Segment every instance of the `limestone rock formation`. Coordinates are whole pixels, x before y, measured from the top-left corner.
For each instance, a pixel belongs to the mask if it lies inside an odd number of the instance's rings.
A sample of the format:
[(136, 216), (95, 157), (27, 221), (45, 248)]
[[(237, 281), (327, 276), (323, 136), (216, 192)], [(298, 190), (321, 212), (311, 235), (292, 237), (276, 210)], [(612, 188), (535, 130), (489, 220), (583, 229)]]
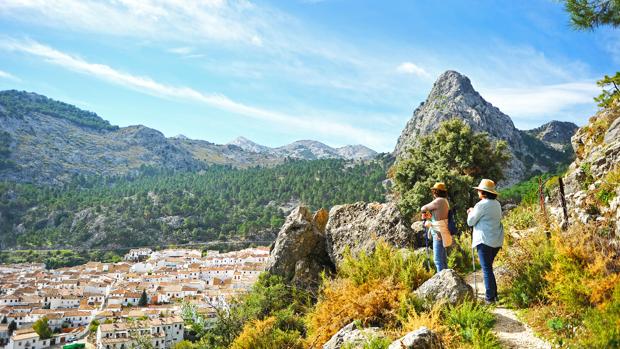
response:
[(357, 202), (359, 203), (335, 206), (329, 211), (329, 218), (326, 229), (327, 251), (332, 261), (337, 265), (342, 261), (344, 252), (348, 247), (353, 256), (361, 251), (372, 252), (379, 238), (397, 247), (404, 247), (423, 246), (423, 235), (414, 231), (406, 224), (405, 219), (401, 215), (396, 204), (392, 202), (384, 203), (371, 203)]
[(444, 269), (422, 284), (414, 293), (420, 298), (433, 303), (439, 301), (445, 301), (450, 304), (454, 305), (460, 303), (466, 299), (472, 299), (474, 298), (472, 287), (467, 284), (453, 269)]
[[(474, 89), (469, 78), (455, 71), (445, 71), (435, 82), (426, 100), (416, 109), (399, 138), (393, 154), (397, 159), (408, 156), (406, 150), (412, 146), (416, 145), (419, 137), (430, 134), (438, 128), (441, 122), (454, 118), (461, 119), (477, 132), (487, 132), (492, 139), (506, 141), (513, 156), (507, 169), (505, 185), (511, 184), (526, 178), (532, 172), (538, 170), (550, 170), (550, 164), (556, 164), (558, 156), (558, 151), (515, 127), (510, 117), (488, 102)], [(557, 136), (553, 140), (558, 140), (563, 137)]]
[[(569, 215), (569, 222), (581, 221), (581, 223), (604, 222), (615, 231), (616, 237), (620, 237), (620, 215), (618, 211), (620, 204), (620, 186), (613, 183), (620, 173), (620, 107), (616, 105), (602, 110), (595, 115), (585, 127), (580, 128), (572, 138), (572, 144), (577, 158), (570, 166), (564, 178), (566, 199)], [(557, 190), (551, 196), (551, 212), (555, 214), (561, 222), (563, 216), (557, 198)], [(611, 198), (608, 202), (602, 202), (598, 197), (602, 197), (602, 193)]]
[(576, 133), (578, 126), (571, 122), (552, 121), (532, 130), (524, 131), (528, 134), (533, 136), (549, 146), (560, 151), (564, 151), (571, 143), (571, 137)]
[(353, 321), (338, 331), (328, 342), (323, 345), (322, 349), (339, 349), (345, 347), (351, 349), (360, 349), (373, 338), (384, 338), (385, 336), (378, 327), (362, 328), (358, 328), (356, 324)]
[(408, 333), (401, 338), (391, 343), (388, 349), (438, 349), (443, 348), (441, 341), (437, 334), (433, 332), (426, 327), (423, 326), (417, 330)]
[(307, 207), (300, 206), (290, 213), (280, 231), (270, 253), (267, 269), (270, 273), (283, 276), (285, 280), (301, 287), (314, 289), (318, 288), (319, 274), (322, 270), (332, 270), (333, 266), (326, 251), (325, 243), (325, 218), (328, 213), (324, 210), (320, 210), (313, 216)]

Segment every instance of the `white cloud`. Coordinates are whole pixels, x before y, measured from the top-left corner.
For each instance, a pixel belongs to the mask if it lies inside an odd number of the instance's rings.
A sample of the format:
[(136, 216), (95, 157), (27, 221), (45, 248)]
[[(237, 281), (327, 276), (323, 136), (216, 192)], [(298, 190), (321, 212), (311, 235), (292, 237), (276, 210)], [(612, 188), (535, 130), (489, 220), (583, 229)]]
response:
[(7, 72), (0, 70), (0, 78), (16, 81), (22, 81), (19, 78)]
[(34, 41), (20, 41), (9, 38), (3, 38), (0, 42), (0, 48), (10, 51), (20, 52), (42, 58), (49, 63), (135, 90), (139, 92), (161, 97), (194, 101), (198, 102), (239, 115), (270, 123), (283, 128), (297, 128), (314, 133), (342, 138), (358, 143), (366, 144), (377, 149), (387, 149), (393, 142), (387, 137), (375, 131), (361, 129), (348, 124), (314, 118), (305, 118), (242, 103), (233, 100), (224, 95), (215, 93), (211, 94), (203, 93), (192, 88), (183, 86), (173, 86), (158, 82), (148, 77), (134, 75), (117, 70), (107, 65), (88, 62), (82, 58), (71, 55)]
[(537, 117), (559, 113), (580, 105), (593, 104), (593, 97), (600, 94), (600, 89), (594, 81), (586, 81), (551, 85), (529, 86), (514, 88), (483, 89), (481, 93), (483, 97), (508, 115), (522, 118), (531, 117)]
[(176, 47), (168, 50), (169, 52), (181, 55), (188, 55), (190, 54), (195, 50), (191, 47)]
[(425, 78), (430, 78), (431, 76), (426, 70), (411, 62), (402, 62), (396, 69), (397, 71), (401, 73), (410, 74)]

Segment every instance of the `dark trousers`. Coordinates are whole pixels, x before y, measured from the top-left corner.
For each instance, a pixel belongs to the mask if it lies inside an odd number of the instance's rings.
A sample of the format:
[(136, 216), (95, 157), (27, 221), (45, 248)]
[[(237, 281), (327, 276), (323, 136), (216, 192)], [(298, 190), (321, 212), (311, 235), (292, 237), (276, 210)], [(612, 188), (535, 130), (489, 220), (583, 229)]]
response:
[(485, 286), (485, 299), (490, 302), (497, 301), (497, 289), (496, 280), (493, 271), (493, 262), (496, 256), (500, 249), (499, 247), (495, 248), (484, 244), (480, 244), (476, 246), (481, 267), (483, 273), (483, 277)]

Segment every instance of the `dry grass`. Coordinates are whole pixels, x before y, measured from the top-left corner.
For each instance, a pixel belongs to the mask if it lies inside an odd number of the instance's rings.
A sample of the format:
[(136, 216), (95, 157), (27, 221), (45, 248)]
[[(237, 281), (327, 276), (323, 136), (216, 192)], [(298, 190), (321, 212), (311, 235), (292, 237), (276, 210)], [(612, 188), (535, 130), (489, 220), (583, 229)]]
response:
[(307, 340), (309, 347), (318, 348), (330, 339), (342, 327), (355, 320), (359, 320), (363, 325), (368, 326), (394, 327), (398, 319), (399, 301), (405, 291), (401, 285), (389, 280), (373, 280), (359, 285), (348, 279), (337, 279), (329, 282), (324, 286), (320, 299), (314, 308), (307, 316), (307, 323), (309, 336)]

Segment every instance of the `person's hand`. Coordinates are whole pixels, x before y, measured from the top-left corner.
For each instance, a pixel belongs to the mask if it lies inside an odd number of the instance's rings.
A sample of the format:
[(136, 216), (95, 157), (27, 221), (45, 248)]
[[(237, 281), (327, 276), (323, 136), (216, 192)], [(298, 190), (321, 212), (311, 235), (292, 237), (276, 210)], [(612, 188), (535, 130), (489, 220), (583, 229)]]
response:
[(467, 209), (467, 213), (469, 214), (473, 209), (472, 207), (471, 207)]

